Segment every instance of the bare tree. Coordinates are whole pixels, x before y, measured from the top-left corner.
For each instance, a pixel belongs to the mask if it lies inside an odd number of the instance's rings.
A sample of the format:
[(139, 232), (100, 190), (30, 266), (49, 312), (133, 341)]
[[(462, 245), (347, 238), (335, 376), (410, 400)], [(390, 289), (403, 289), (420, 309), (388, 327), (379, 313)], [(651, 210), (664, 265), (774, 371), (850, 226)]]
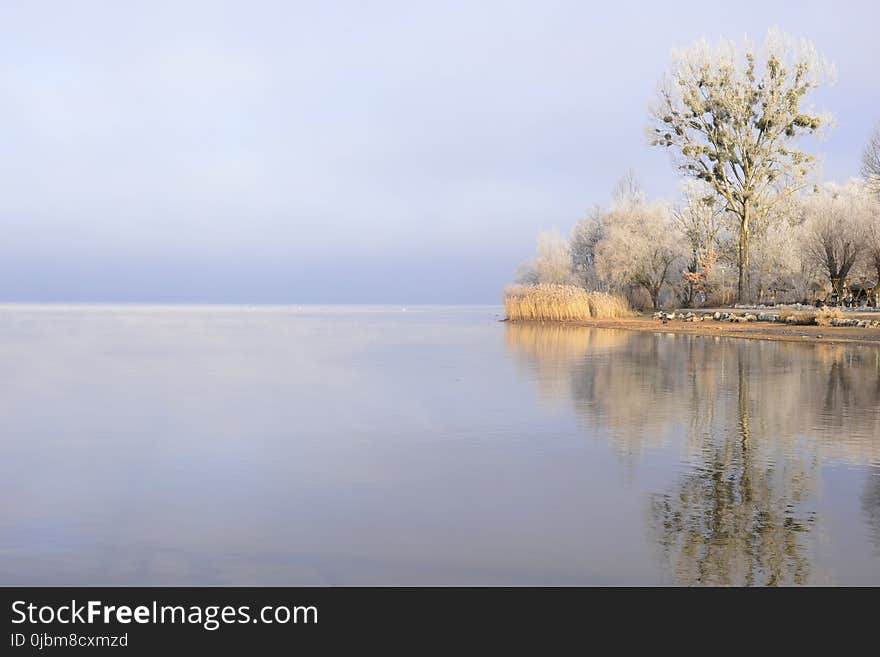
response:
[(543, 231), (538, 235), (535, 257), (519, 266), (514, 277), (517, 283), (528, 285), (545, 284), (571, 284), (576, 282), (575, 276), (572, 270), (572, 257), (569, 244), (555, 229), (551, 231)]
[(862, 161), (862, 173), (868, 186), (879, 199), (880, 197), (880, 126), (878, 126), (871, 137), (864, 151)]
[(828, 119), (801, 109), (801, 102), (807, 94), (820, 84), (829, 67), (821, 61), (811, 43), (794, 40), (771, 30), (760, 54), (748, 42), (741, 47), (724, 40), (716, 48), (703, 41), (688, 49), (675, 53), (671, 73), (660, 88), (658, 101), (652, 112), (651, 144), (675, 149), (681, 171), (708, 184), (738, 219), (738, 299), (746, 303), (751, 297), (749, 250), (753, 223), (766, 221), (776, 199), (790, 195), (803, 186), (814, 158), (796, 149), (797, 136), (816, 132)]
[(718, 257), (719, 243), (724, 227), (723, 223), (724, 207), (709, 187), (698, 181), (688, 180), (684, 188), (684, 203), (674, 207), (671, 215), (674, 223), (683, 236), (688, 246), (690, 254), (683, 277), (680, 297), (684, 306), (689, 307), (693, 305), (695, 295), (699, 292), (709, 293), (709, 279)]
[(873, 220), (869, 222), (866, 232), (865, 251), (865, 264), (867, 269), (872, 269), (871, 274), (875, 279), (875, 285), (880, 286), (880, 204), (875, 203), (873, 209)]
[(540, 282), (535, 266), (535, 261), (533, 259), (519, 265), (514, 275), (515, 282), (522, 285), (538, 285)]
[(572, 270), (577, 283), (587, 289), (594, 290), (600, 288), (600, 283), (595, 266), (597, 246), (604, 236), (604, 214), (598, 206), (591, 214), (577, 223), (572, 230), (570, 238), (570, 249), (572, 261)]
[(803, 252), (803, 232), (796, 223), (791, 223), (786, 219), (765, 223), (754, 235), (753, 263), (753, 277), (756, 277), (757, 299), (759, 303), (774, 303), (782, 301), (803, 301), (810, 296), (810, 284), (816, 280), (816, 267), (812, 261), (807, 262)]
[(833, 285), (838, 286), (844, 282), (864, 250), (871, 218), (871, 201), (865, 192), (864, 186), (854, 181), (844, 186), (830, 184), (811, 193), (803, 202), (804, 224), (803, 249), (806, 257), (825, 273)]
[(559, 284), (567, 284), (572, 282), (571, 254), (568, 242), (555, 230), (542, 232), (538, 237), (536, 259), (536, 269), (540, 283)]
[(873, 207), (873, 217), (868, 229), (868, 237), (866, 245), (866, 254), (869, 267), (874, 269), (876, 284), (880, 286), (880, 125), (877, 126), (863, 154), (862, 171), (867, 187), (873, 193), (875, 200)]
[(675, 280), (684, 251), (680, 237), (673, 224), (668, 206), (657, 203), (651, 204), (636, 202), (617, 207), (607, 214), (605, 224), (605, 238), (598, 244), (596, 261), (598, 274), (618, 287), (636, 286), (645, 290), (650, 297), (654, 308), (659, 308), (660, 292)]
[(612, 207), (632, 205), (645, 202), (645, 195), (637, 175), (633, 169), (628, 169), (624, 176), (619, 179), (612, 192)]

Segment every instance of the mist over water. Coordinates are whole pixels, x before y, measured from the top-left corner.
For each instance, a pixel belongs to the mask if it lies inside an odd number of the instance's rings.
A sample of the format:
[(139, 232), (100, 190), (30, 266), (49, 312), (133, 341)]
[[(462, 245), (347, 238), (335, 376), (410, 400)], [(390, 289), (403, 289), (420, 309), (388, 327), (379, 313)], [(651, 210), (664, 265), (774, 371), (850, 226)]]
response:
[(0, 465), (0, 584), (176, 585), (555, 584), (880, 584), (880, 349), (870, 346), (819, 345), (499, 322), (500, 308), (483, 307), (0, 306), (0, 414), (4, 455)]

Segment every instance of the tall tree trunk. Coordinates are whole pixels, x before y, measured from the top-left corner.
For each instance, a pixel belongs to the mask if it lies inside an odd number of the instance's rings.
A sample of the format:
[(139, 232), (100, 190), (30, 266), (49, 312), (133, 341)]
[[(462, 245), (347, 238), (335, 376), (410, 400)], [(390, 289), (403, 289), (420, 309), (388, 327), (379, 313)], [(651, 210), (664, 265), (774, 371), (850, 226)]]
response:
[(652, 287), (648, 290), (651, 297), (653, 309), (655, 310), (659, 310), (659, 287), (656, 288)]
[(738, 290), (738, 299), (739, 303), (749, 303), (751, 299), (750, 274), (750, 261), (749, 256), (751, 211), (747, 201), (743, 207), (743, 215), (741, 216), (740, 231), (738, 249), (738, 265), (739, 269)]
[(688, 273), (693, 274), (688, 279), (684, 285), (684, 297), (683, 299), (684, 307), (689, 308), (693, 307), (696, 295), (696, 283), (695, 285), (696, 275), (699, 270), (699, 256), (695, 249), (692, 253), (692, 258), (688, 265), (687, 269)]

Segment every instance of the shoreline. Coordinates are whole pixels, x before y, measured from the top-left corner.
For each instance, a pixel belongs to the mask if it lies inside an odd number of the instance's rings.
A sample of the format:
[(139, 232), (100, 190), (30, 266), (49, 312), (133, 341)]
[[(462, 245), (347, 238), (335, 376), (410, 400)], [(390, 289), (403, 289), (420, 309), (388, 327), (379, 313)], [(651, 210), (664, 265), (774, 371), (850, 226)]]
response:
[(794, 325), (764, 322), (737, 323), (722, 321), (687, 322), (680, 320), (669, 320), (665, 323), (648, 315), (630, 318), (612, 319), (596, 319), (573, 321), (501, 320), (507, 322), (522, 324), (546, 324), (614, 329), (659, 333), (679, 333), (708, 336), (820, 344), (862, 344), (880, 347), (880, 328), (841, 327), (808, 325)]

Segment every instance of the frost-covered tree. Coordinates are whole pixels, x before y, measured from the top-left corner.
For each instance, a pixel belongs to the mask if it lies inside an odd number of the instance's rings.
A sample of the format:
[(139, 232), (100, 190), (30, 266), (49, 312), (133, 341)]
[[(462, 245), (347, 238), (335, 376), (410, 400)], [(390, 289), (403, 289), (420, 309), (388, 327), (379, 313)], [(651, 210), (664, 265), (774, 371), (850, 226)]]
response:
[(634, 286), (642, 288), (648, 294), (655, 309), (659, 308), (660, 294), (665, 287), (676, 283), (684, 251), (682, 240), (672, 221), (670, 209), (666, 204), (637, 201), (617, 205), (606, 215), (604, 239), (598, 245), (596, 262), (599, 275), (619, 288)]
[(872, 202), (863, 185), (854, 180), (843, 186), (828, 184), (810, 194), (804, 199), (802, 212), (804, 217), (803, 247), (806, 258), (814, 263), (833, 284), (843, 284), (865, 249), (872, 218)]
[(802, 108), (802, 100), (826, 78), (830, 68), (818, 56), (813, 44), (771, 31), (760, 51), (747, 42), (740, 46), (726, 40), (713, 47), (704, 40), (691, 47), (674, 53), (671, 71), (660, 87), (658, 100), (652, 110), (651, 144), (674, 149), (679, 168), (687, 175), (703, 181), (722, 199), (727, 210), (737, 217), (738, 297), (743, 302), (750, 300), (750, 245), (753, 226), (769, 219), (774, 203), (803, 187), (814, 158), (797, 149), (797, 137), (817, 131), (829, 119)]
[[(575, 283), (589, 290), (606, 290), (607, 282), (596, 271), (596, 257), (598, 246), (605, 237), (605, 212), (598, 204), (588, 216), (578, 222), (573, 228), (570, 236), (569, 245), (572, 261), (572, 272)], [(637, 176), (630, 168), (617, 182), (611, 194), (611, 206), (612, 210), (644, 204), (645, 196)]]

